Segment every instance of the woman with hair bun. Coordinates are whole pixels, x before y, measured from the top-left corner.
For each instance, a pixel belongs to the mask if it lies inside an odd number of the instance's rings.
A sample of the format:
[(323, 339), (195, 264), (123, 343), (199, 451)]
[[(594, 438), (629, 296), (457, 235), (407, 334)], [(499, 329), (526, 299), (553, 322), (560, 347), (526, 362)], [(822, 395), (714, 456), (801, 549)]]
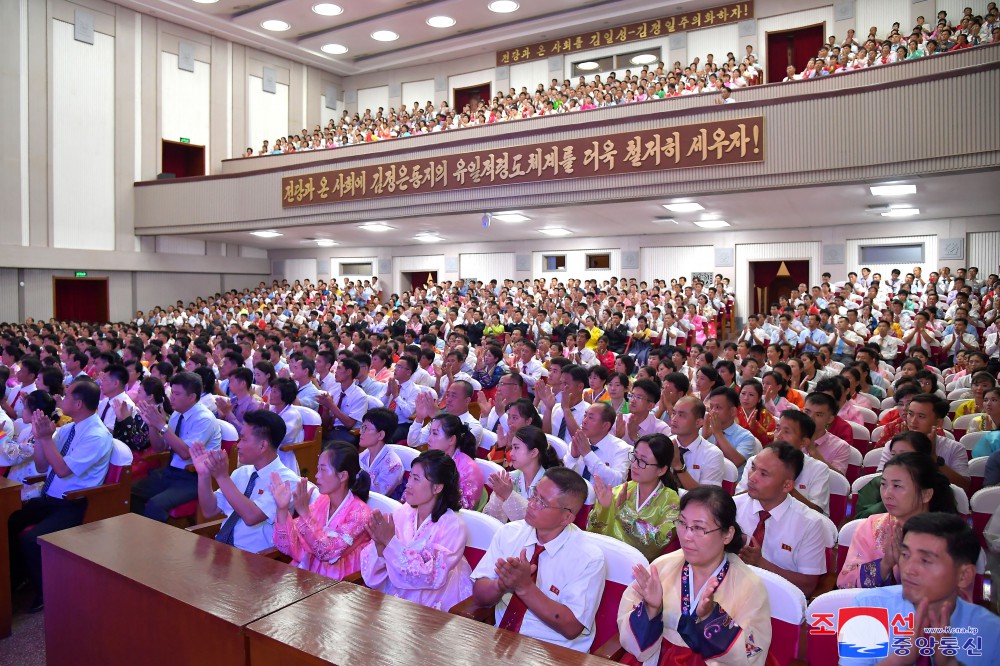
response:
[(483, 473), (475, 461), (477, 444), (474, 436), (466, 425), (456, 415), (441, 413), (432, 420), (428, 437), (428, 449), (442, 451), (454, 460), (460, 478), (461, 508), (474, 510), (486, 499), (484, 495), (485, 481)]

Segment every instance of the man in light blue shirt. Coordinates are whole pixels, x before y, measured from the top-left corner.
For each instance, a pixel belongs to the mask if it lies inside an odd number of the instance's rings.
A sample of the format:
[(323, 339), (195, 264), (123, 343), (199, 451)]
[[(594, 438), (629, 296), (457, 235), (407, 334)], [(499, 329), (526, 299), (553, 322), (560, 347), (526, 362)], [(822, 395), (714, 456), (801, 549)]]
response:
[(754, 435), (736, 422), (736, 411), (739, 407), (739, 395), (734, 389), (727, 387), (718, 387), (710, 393), (707, 402), (707, 413), (702, 435), (706, 440), (716, 445), (737, 468), (740, 475), (748, 458), (759, 452), (761, 445)]
[[(889, 622), (888, 655), (858, 659), (841, 656), (840, 663), (848, 666), (930, 664), (962, 664), (966, 666), (994, 664), (1000, 659), (1000, 618), (984, 608), (967, 602), (959, 597), (959, 590), (971, 585), (975, 577), (980, 548), (974, 532), (959, 515), (943, 513), (923, 513), (910, 518), (904, 526), (899, 558), (901, 585), (864, 590), (855, 597), (856, 606), (887, 609)], [(848, 639), (841, 625), (840, 641)]]
[(818, 314), (810, 314), (807, 320), (807, 328), (799, 334), (798, 343), (798, 352), (818, 352), (819, 346), (828, 342), (828, 335), (820, 329), (820, 318)]
[(32, 613), (42, 610), (42, 571), (41, 550), (37, 537), (81, 524), (86, 510), (86, 502), (66, 500), (64, 494), (104, 484), (114, 446), (111, 434), (96, 413), (101, 395), (99, 386), (88, 378), (75, 380), (69, 387), (62, 403), (62, 412), (74, 421), (56, 430), (54, 421), (40, 410), (35, 411), (32, 425), (35, 439), (34, 460), (37, 471), (47, 475), (39, 497), (27, 501), (8, 521), (9, 543), (18, 545), (13, 550), (12, 572), (15, 578), (26, 569), (35, 587), (35, 599), (31, 607)]
[(170, 381), (171, 388), (170, 403), (175, 410), (168, 422), (160, 407), (148, 402), (137, 404), (141, 415), (148, 426), (151, 444), (154, 451), (172, 451), (171, 461), (168, 466), (157, 470), (135, 484), (132, 489), (132, 511), (165, 523), (172, 508), (198, 498), (196, 472), (186, 470), (191, 463), (190, 446), (199, 441), (208, 450), (220, 449), (221, 445), (221, 430), (217, 419), (200, 401), (202, 382), (198, 374), (183, 371), (173, 376)]

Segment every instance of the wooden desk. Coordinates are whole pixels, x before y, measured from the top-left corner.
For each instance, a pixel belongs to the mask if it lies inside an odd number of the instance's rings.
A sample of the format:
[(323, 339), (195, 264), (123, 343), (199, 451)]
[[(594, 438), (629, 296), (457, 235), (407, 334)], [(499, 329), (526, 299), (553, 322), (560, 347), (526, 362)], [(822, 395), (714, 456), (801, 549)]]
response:
[(570, 664), (586, 666), (608, 665), (607, 660), (528, 638), (465, 618), (428, 608), (366, 588), (345, 583), (330, 588), (250, 624), (246, 629), (249, 643), (250, 666), (310, 666), (324, 664), (340, 666), (412, 666), (416, 664), (448, 664), (452, 666), (490, 666), (496, 664)]
[(0, 476), (0, 533), (0, 639), (11, 635), (12, 625), (12, 602), (10, 582), (10, 571), (8, 533), (7, 526), (10, 515), (22, 507), (21, 494), (22, 483)]
[(132, 514), (127, 514), (41, 537), (44, 573), (46, 650), (48, 664), (109, 664), (246, 666), (245, 625), (334, 585), (336, 581)]

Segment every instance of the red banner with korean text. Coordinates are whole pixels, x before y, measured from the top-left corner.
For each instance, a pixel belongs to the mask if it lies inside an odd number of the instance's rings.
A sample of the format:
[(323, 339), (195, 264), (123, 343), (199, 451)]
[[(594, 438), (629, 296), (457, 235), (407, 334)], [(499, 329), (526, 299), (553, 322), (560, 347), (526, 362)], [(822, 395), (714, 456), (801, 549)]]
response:
[(357, 200), (543, 181), (627, 174), (651, 171), (763, 162), (764, 158), (763, 116), (593, 137), (540, 143), (517, 147), (461, 153), (429, 159), (408, 160), (390, 164), (334, 170), (282, 178), (282, 208)]
[(506, 49), (496, 52), (496, 66), (502, 66), (542, 59), (552, 56), (572, 54), (593, 49), (644, 41), (682, 32), (717, 26), (754, 18), (754, 0), (748, 0), (706, 9), (686, 12), (676, 15), (623, 25)]

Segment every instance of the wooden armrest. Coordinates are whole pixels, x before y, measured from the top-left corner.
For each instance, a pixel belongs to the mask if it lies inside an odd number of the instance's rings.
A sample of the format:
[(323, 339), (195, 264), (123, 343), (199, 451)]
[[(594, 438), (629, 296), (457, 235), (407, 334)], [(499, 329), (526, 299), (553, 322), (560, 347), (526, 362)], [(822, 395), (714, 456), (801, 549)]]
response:
[(172, 456), (171, 451), (161, 451), (163, 452), (150, 453), (142, 457), (142, 460), (148, 465), (151, 470), (159, 467), (164, 467), (168, 465)]
[(599, 648), (591, 653), (596, 656), (605, 658), (618, 663), (624, 656), (626, 652), (620, 643), (619, 635), (615, 634)]
[(360, 571), (346, 575), (342, 578), (342, 582), (349, 583), (357, 585), (364, 586), (363, 576)]
[(203, 536), (213, 538), (220, 530), (225, 518), (221, 518), (185, 528), (190, 532)]
[(307, 449), (315, 446), (315, 440), (312, 439), (301, 442), (286, 444), (279, 447), (282, 452), (293, 452), (298, 450)]
[(495, 607), (491, 606), (481, 606), (476, 602), (474, 597), (470, 596), (449, 609), (449, 613), (468, 618), (480, 622), (488, 624), (495, 624)]
[(45, 480), (48, 474), (37, 474), (35, 475), (29, 476), (23, 479), (23, 485), (30, 485), (36, 483), (41, 482)]
[(287, 555), (283, 553), (275, 547), (271, 547), (258, 552), (257, 554), (274, 560), (289, 563), (291, 562), (291, 558)]
[(104, 484), (90, 488), (73, 491), (64, 494), (63, 499), (73, 501), (86, 499), (97, 495), (104, 494), (114, 491), (120, 491), (121, 485), (117, 483), (110, 484)]

